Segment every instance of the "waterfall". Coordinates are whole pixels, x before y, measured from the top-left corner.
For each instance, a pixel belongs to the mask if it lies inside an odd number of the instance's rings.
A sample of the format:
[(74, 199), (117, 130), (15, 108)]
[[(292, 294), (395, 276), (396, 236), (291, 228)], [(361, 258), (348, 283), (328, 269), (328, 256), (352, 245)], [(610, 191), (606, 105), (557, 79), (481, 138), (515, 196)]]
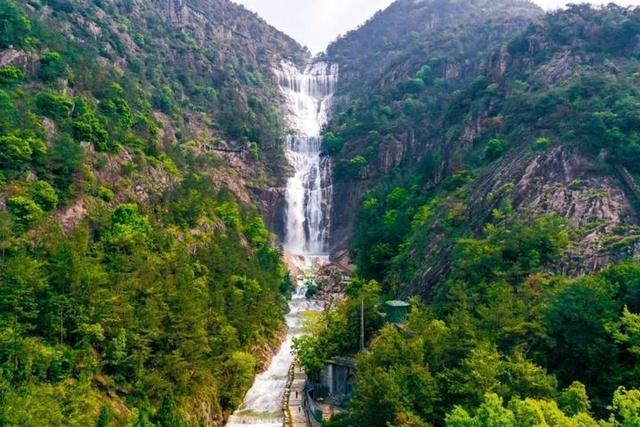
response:
[[(284, 241), (285, 252), (301, 257), (309, 268), (317, 260), (327, 259), (332, 197), (331, 166), (329, 157), (321, 155), (322, 129), (327, 121), (333, 94), (337, 88), (338, 66), (315, 61), (302, 72), (294, 64), (284, 63), (275, 71), (280, 88), (286, 99), (288, 126), (292, 132), (285, 140), (286, 157), (295, 172), (287, 182), (286, 200), (287, 204), (286, 233)], [(281, 407), (286, 388), (288, 372), (293, 362), (292, 347), (293, 339), (301, 335), (301, 315), (307, 311), (321, 311), (322, 302), (307, 300), (305, 295), (308, 282), (313, 276), (301, 277), (297, 281), (296, 289), (289, 305), (290, 310), (286, 317), (288, 333), (278, 352), (274, 357), (266, 371), (257, 376), (242, 405), (229, 419), (226, 427), (281, 427), (284, 421)]]
[(330, 229), (330, 217), (332, 197), (331, 162), (329, 157), (321, 155), (322, 140), (321, 131), (327, 121), (333, 95), (337, 87), (338, 75), (338, 65), (315, 61), (302, 72), (292, 64), (285, 63), (277, 73), (280, 87), (286, 98), (288, 110), (288, 125), (294, 133), (286, 138), (286, 156), (294, 171), (294, 175), (288, 180), (286, 195), (286, 231), (284, 246), (286, 252), (292, 255), (321, 257), (326, 256)]

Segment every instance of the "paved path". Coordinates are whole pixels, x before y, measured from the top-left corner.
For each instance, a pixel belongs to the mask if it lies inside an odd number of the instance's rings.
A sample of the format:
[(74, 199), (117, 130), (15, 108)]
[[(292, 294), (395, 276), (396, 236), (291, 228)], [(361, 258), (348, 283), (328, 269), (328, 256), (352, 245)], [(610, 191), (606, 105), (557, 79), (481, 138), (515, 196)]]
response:
[(291, 416), (290, 422), (290, 426), (295, 427), (308, 427), (308, 421), (304, 407), (304, 390), (306, 383), (307, 375), (297, 362), (293, 370), (293, 377), (290, 389), (288, 403), (288, 410)]

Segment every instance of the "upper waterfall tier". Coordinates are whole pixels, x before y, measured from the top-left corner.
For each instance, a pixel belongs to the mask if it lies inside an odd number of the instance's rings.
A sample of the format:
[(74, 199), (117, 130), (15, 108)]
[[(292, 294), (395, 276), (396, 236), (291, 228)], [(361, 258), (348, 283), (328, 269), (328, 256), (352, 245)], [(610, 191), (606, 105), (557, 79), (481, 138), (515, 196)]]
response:
[(338, 65), (321, 62), (311, 64), (302, 72), (294, 65), (290, 63), (283, 63), (280, 69), (276, 70), (280, 87), (286, 98), (288, 111), (287, 124), (301, 136), (320, 136), (323, 127), (327, 122), (332, 97), (336, 90), (338, 81)]
[(294, 133), (286, 138), (285, 154), (295, 173), (287, 182), (286, 203), (286, 233), (284, 245), (286, 252), (308, 258), (326, 256), (330, 231), (330, 215), (332, 207), (332, 196), (331, 161), (329, 157), (321, 156), (322, 142), (321, 132), (328, 119), (332, 98), (338, 84), (338, 65), (321, 62), (314, 62), (301, 71), (294, 64), (284, 63), (276, 72), (281, 90), (286, 100), (288, 126)]

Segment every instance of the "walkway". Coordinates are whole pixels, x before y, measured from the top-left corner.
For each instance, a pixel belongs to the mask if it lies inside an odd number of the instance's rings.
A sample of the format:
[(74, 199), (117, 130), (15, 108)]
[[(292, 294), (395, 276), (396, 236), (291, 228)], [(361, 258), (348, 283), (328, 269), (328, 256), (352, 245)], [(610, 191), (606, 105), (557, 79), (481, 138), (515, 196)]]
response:
[(308, 427), (308, 421), (304, 405), (304, 393), (307, 377), (304, 371), (296, 361), (293, 368), (292, 376), (287, 405), (287, 409), (290, 416), (288, 420), (288, 426), (295, 427)]

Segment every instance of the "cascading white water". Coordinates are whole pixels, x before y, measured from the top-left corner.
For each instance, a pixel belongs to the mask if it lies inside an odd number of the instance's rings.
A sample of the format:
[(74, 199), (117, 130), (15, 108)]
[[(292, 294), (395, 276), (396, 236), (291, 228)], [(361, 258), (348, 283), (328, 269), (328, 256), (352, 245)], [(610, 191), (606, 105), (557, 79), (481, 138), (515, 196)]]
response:
[[(328, 258), (327, 253), (332, 195), (330, 158), (321, 155), (322, 129), (327, 120), (333, 94), (337, 88), (338, 66), (315, 61), (302, 72), (294, 64), (284, 63), (276, 72), (281, 90), (286, 97), (288, 110), (288, 124), (293, 133), (286, 138), (286, 156), (294, 170), (294, 175), (288, 180), (286, 198), (287, 203), (286, 233), (284, 245), (286, 253), (301, 257), (309, 268), (316, 261)], [(289, 305), (290, 312), (286, 317), (288, 332), (285, 340), (266, 371), (257, 376), (242, 405), (228, 421), (227, 427), (279, 427), (283, 425), (282, 406), (289, 369), (293, 362), (292, 347), (293, 339), (301, 334), (301, 315), (306, 311), (318, 311), (322, 309), (321, 302), (306, 300), (306, 279), (301, 278), (297, 282), (296, 289)]]
[(290, 311), (286, 318), (288, 330), (287, 335), (278, 352), (273, 358), (267, 370), (256, 377), (252, 386), (245, 396), (243, 405), (230, 417), (226, 427), (249, 427), (253, 426), (268, 427), (283, 427), (282, 404), (287, 382), (289, 369), (293, 361), (292, 349), (293, 339), (301, 335), (302, 314), (306, 311), (318, 311), (323, 308), (320, 302), (307, 300), (305, 296), (306, 287), (301, 280), (289, 304)]
[(286, 157), (296, 173), (288, 180), (286, 193), (287, 209), (285, 245), (286, 253), (303, 256), (322, 256), (326, 254), (330, 227), (330, 218), (332, 195), (330, 157), (321, 155), (322, 138), (321, 131), (327, 121), (333, 95), (337, 87), (338, 75), (338, 65), (321, 62), (310, 64), (302, 73), (293, 64), (283, 64), (282, 69), (278, 71), (279, 84), (286, 97), (289, 110), (289, 125), (294, 133), (286, 138)]

